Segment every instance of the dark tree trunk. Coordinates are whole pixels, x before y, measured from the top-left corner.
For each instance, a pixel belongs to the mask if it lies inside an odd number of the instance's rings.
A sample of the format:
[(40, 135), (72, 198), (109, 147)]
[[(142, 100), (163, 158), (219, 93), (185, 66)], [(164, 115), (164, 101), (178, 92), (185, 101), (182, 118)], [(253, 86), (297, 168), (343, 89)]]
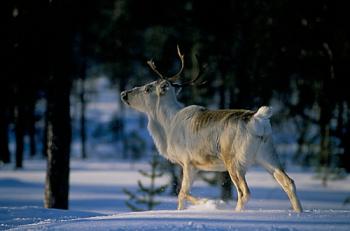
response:
[(331, 116), (331, 112), (329, 106), (326, 104), (321, 104), (320, 119), (319, 126), (320, 124), (320, 134), (321, 138), (320, 143), (320, 154), (319, 161), (321, 169), (322, 179), (322, 184), (327, 187), (327, 183), (329, 176), (329, 171), (331, 160), (330, 136), (330, 129), (329, 125)]
[(87, 65), (87, 60), (86, 56), (87, 52), (86, 35), (85, 21), (87, 16), (86, 16), (84, 11), (82, 11), (79, 16), (78, 23), (78, 31), (75, 37), (75, 46), (80, 49), (77, 49), (75, 54), (78, 65), (78, 73), (79, 78), (78, 91), (80, 103), (80, 129), (81, 151), (81, 159), (87, 159), (86, 146), (86, 120), (85, 113), (86, 109), (85, 88), (86, 73)]
[(177, 173), (177, 166), (171, 163), (169, 163), (170, 167), (171, 181), (171, 195), (176, 196), (178, 195), (180, 190), (181, 184), (180, 180)]
[(221, 191), (221, 199), (225, 201), (233, 199), (232, 190), (232, 182), (228, 172), (223, 172), (221, 173), (220, 173)]
[(340, 102), (337, 106), (339, 108), (337, 121), (337, 126), (335, 131), (335, 135), (338, 137), (340, 142), (339, 147), (342, 147), (343, 150), (338, 152), (337, 153), (339, 159), (337, 159), (337, 166), (346, 170), (346, 172), (350, 172), (350, 152), (349, 148), (350, 132), (350, 121), (346, 120), (345, 122), (343, 117), (350, 118), (349, 113), (349, 111), (347, 110), (344, 102)]
[(84, 67), (80, 74), (81, 76), (81, 81), (80, 98), (81, 108), (80, 127), (81, 145), (81, 157), (82, 159), (86, 159), (87, 158), (86, 147), (86, 124), (85, 111), (86, 107), (85, 96), (85, 65), (83, 65)]
[(42, 146), (42, 155), (43, 157), (47, 157), (47, 152), (48, 148), (47, 143), (48, 145), (48, 138), (47, 140), (48, 134), (48, 110), (46, 110), (45, 115), (44, 121), (45, 125), (44, 123), (44, 128), (42, 140), (43, 145)]
[[(1, 103), (0, 110), (0, 161), (2, 161), (4, 163), (9, 163), (10, 161), (10, 154), (8, 145), (9, 141), (8, 132), (8, 122), (6, 106)], [(2, 97), (0, 100), (4, 100)]]
[[(232, 182), (228, 172), (222, 172), (217, 174), (219, 174), (219, 179), (221, 191), (221, 199), (225, 201), (230, 200), (233, 198), (232, 191)], [(226, 77), (222, 76), (222, 83), (219, 90), (220, 98), (219, 107), (222, 108), (226, 108), (226, 89), (224, 84), (225, 82), (225, 78)]]
[(22, 102), (18, 102), (15, 108), (15, 126), (16, 146), (16, 162), (15, 167), (18, 168), (22, 168), (23, 166), (23, 160), (24, 142), (25, 124), (25, 120), (24, 105), (22, 105)]
[(51, 208), (68, 209), (69, 181), (69, 161), (71, 136), (70, 113), (70, 103), (69, 98), (70, 88), (70, 84), (66, 76), (59, 76), (51, 78), (49, 85), (48, 94), (47, 114), (48, 118), (47, 136), (47, 155), (48, 159), (47, 164), (47, 169), (45, 191), (45, 208)]
[(340, 159), (341, 165), (340, 163), (341, 167), (345, 168), (348, 173), (350, 172), (350, 141), (349, 143), (350, 137), (350, 123), (348, 120), (347, 125), (347, 126), (344, 130), (343, 142), (344, 152), (341, 156), (341, 161)]
[(319, 102), (320, 108), (320, 118), (319, 122), (320, 130), (320, 156), (319, 161), (321, 169), (322, 177), (322, 182), (324, 186), (327, 186), (327, 182), (329, 178), (330, 170), (332, 159), (331, 138), (330, 129), (331, 131), (331, 127), (332, 112), (334, 111), (335, 107), (336, 98), (334, 93), (337, 89), (335, 87), (335, 75), (333, 61), (333, 53), (328, 44), (323, 42), (324, 49), (326, 50), (329, 60), (329, 73), (325, 72), (325, 76), (323, 78), (322, 88), (321, 89)]
[(75, 20), (74, 16), (79, 11), (77, 7), (80, 6), (75, 1), (53, 1), (49, 2), (48, 15), (48, 51), (49, 75), (47, 97), (47, 130), (46, 134), (47, 138), (47, 168), (45, 190), (45, 208), (51, 208), (68, 209), (69, 185), (69, 161), (70, 155), (71, 133), (70, 102), (71, 77), (73, 72), (73, 31)]
[(11, 98), (9, 88), (9, 79), (7, 79), (5, 74), (5, 79), (2, 81), (5, 81), (5, 84), (1, 84), (0, 91), (0, 162), (7, 163), (11, 161), (9, 149), (9, 137), (8, 133), (9, 117), (9, 106), (10, 104), (8, 98)]
[[(36, 141), (35, 136), (36, 132), (35, 125), (35, 99), (34, 97), (36, 96), (33, 95), (33, 97), (29, 103), (28, 106), (27, 117), (28, 115), (28, 122), (27, 126), (29, 138), (30, 151), (30, 155), (31, 157), (35, 156), (36, 152)], [(36, 94), (34, 92), (31, 94)]]

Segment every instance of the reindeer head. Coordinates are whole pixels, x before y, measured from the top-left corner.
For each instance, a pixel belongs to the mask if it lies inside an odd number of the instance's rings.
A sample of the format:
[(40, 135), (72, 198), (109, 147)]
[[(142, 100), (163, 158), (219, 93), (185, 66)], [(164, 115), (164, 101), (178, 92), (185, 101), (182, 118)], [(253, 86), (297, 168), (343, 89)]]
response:
[(156, 81), (146, 84), (145, 85), (121, 92), (121, 98), (124, 103), (133, 108), (141, 112), (148, 113), (151, 111), (153, 111), (156, 106), (162, 103), (171, 103), (172, 101), (176, 101), (176, 91), (181, 88), (185, 86), (191, 85), (195, 85), (200, 76), (203, 73), (201, 69), (197, 76), (191, 80), (186, 82), (178, 83), (177, 82), (180, 78), (182, 72), (184, 68), (184, 56), (180, 50), (177, 46), (177, 50), (181, 63), (181, 67), (177, 74), (170, 77), (166, 77), (159, 72), (156, 67), (152, 59), (146, 63), (150, 66), (150, 68), (161, 78)]
[(161, 80), (154, 81), (145, 85), (121, 92), (121, 97), (122, 101), (129, 106), (141, 112), (146, 113), (153, 110), (153, 109), (160, 100), (172, 99), (176, 99), (175, 91), (175, 87), (173, 87), (169, 81), (161, 79)]

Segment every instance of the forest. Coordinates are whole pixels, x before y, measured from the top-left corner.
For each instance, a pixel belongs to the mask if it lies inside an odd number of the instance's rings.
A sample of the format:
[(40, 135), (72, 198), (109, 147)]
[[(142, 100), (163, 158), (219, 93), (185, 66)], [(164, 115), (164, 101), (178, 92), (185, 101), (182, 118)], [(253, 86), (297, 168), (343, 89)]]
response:
[[(184, 88), (178, 99), (186, 105), (196, 104), (214, 108), (241, 108), (254, 110), (263, 105), (272, 105), (276, 110), (273, 120), (274, 127), (292, 126), (290, 137), (278, 141), (284, 143), (292, 143), (294, 148), (290, 160), (295, 164), (312, 169), (319, 174), (324, 185), (334, 176), (350, 172), (350, 94), (347, 84), (350, 73), (350, 18), (345, 1), (316, 0), (304, 1), (287, 0), (215, 1), (184, 0), (172, 1), (150, 0), (145, 1), (127, 0), (106, 0), (102, 1), (62, 0), (10, 0), (0, 3), (1, 20), (0, 53), (1, 58), (0, 111), (0, 165), (13, 164), (16, 169), (21, 169), (25, 163), (24, 149), (29, 151), (31, 157), (47, 158), (47, 170), (45, 189), (45, 208), (68, 208), (69, 168), (72, 139), (77, 135), (81, 143), (81, 159), (89, 158), (86, 148), (88, 125), (85, 116), (87, 93), (83, 83), (102, 75), (108, 77), (117, 92), (146, 83), (157, 78), (145, 62), (153, 58), (159, 70), (168, 75), (175, 73), (180, 64), (175, 50), (178, 44), (185, 55), (185, 69), (183, 79), (188, 80), (194, 77), (202, 65), (207, 66), (203, 77), (204, 85)], [(126, 136), (127, 109), (121, 105), (120, 112), (114, 122), (114, 130), (117, 134), (115, 142), (121, 142), (124, 151), (134, 144), (122, 139)], [(79, 101), (79, 130), (72, 132), (71, 104), (72, 95)], [(226, 198), (230, 191), (229, 177), (225, 173), (217, 177), (223, 182), (222, 197)], [(46, 104), (38, 109), (38, 101)], [(40, 121), (44, 121), (44, 126), (38, 126)], [(177, 179), (176, 171), (171, 170)]]

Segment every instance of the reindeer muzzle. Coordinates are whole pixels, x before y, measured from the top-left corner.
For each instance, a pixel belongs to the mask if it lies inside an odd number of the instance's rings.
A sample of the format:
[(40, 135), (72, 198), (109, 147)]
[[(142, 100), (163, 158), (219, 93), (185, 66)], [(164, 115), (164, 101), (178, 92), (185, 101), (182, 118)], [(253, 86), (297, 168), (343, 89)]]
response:
[(121, 91), (121, 98), (124, 103), (128, 105), (129, 105), (128, 98), (128, 92), (127, 91), (123, 91), (122, 93)]

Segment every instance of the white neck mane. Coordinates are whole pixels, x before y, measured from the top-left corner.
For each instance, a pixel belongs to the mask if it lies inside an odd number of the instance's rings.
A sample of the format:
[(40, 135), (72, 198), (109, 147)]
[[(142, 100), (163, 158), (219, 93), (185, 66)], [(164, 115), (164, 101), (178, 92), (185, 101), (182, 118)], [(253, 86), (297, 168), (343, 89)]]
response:
[(158, 100), (155, 111), (148, 114), (148, 129), (155, 143), (157, 149), (160, 154), (167, 157), (167, 134), (169, 134), (170, 127), (172, 120), (175, 115), (182, 107), (182, 106), (176, 99), (170, 102), (161, 102)]

